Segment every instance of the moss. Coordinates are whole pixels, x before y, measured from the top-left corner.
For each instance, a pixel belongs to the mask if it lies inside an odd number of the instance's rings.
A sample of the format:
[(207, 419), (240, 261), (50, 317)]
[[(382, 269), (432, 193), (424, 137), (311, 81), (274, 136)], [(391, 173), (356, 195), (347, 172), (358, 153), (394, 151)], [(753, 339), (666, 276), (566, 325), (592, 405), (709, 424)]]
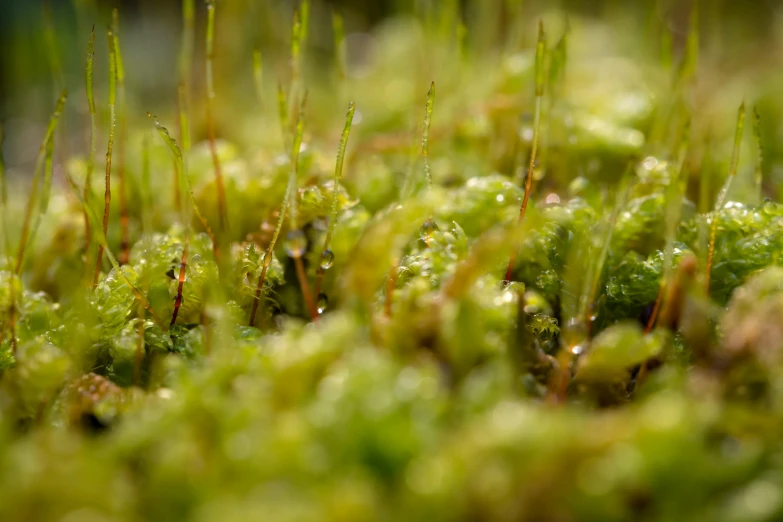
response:
[[(783, 205), (759, 196), (778, 193), (780, 148), (772, 132), (776, 103), (771, 93), (754, 118), (754, 147), (746, 154), (741, 123), (732, 128), (734, 105), (707, 97), (699, 82), (722, 82), (713, 45), (697, 68), (699, 15), (693, 8), (681, 63), (674, 66), (673, 39), (656, 15), (649, 32), (663, 31), (664, 59), (650, 34), (626, 34), (641, 6), (613, 7), (595, 19), (568, 12), (569, 25), (545, 12), (536, 42), (515, 30), (535, 9), (489, 2), (427, 2), (364, 33), (354, 16), (302, 2), (293, 15), (259, 2), (252, 13), (234, 2), (208, 1), (206, 9), (185, 1), (176, 95), (163, 76), (148, 84), (139, 56), (161, 67), (127, 20), (121, 57), (115, 31), (125, 14), (114, 11), (110, 76), (93, 87), (93, 70), (108, 69), (89, 38), (85, 82), (89, 121), (61, 96), (41, 145), (8, 122), (2, 160), (3, 225), (0, 293), (0, 520), (33, 520), (515, 520), (778, 520), (783, 514), (780, 450), (783, 286)], [(104, 190), (89, 179), (96, 167), (95, 138), (114, 130), (100, 107), (104, 84), (119, 83), (117, 162), (106, 161), (106, 188), (121, 184), (123, 194), (106, 207), (107, 229), (98, 218)], [(15, 183), (24, 149), (40, 152), (29, 193)], [(72, 64), (69, 46), (52, 55), (59, 27), (48, 21), (45, 31), (52, 63)], [(752, 26), (741, 17), (724, 20), (716, 10), (711, 31)], [(154, 105), (176, 133), (140, 116), (144, 104)], [(757, 78), (749, 73), (720, 91), (732, 98)], [(205, 57), (194, 52), (196, 29), (206, 15)], [(2, 51), (33, 65), (19, 44)], [(53, 127), (63, 113), (62, 129), (86, 139), (70, 140)], [(79, 17), (101, 21), (83, 1)], [(772, 76), (771, 58), (753, 65)], [(193, 70), (204, 71), (205, 89), (193, 80)], [(94, 264), (99, 246), (110, 264)], [(558, 44), (545, 46), (543, 26)]]

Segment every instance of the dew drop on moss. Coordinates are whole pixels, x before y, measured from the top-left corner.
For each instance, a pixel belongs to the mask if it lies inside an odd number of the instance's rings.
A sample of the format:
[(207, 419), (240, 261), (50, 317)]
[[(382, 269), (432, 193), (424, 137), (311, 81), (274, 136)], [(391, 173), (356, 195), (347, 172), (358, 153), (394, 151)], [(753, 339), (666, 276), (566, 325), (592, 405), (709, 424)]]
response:
[(328, 270), (332, 267), (334, 260), (334, 253), (329, 249), (325, 249), (322, 254), (320, 261), (320, 268), (324, 270)]
[(439, 229), (435, 221), (431, 218), (425, 221), (420, 230), (420, 233), (423, 238), (427, 238), (431, 237), (433, 233), (439, 230)]
[(288, 256), (293, 257), (300, 257), (305, 253), (307, 242), (305, 235), (301, 230), (293, 230), (288, 232), (284, 245), (285, 250)]
[(317, 305), (319, 315), (320, 314), (324, 313), (328, 306), (328, 299), (325, 293), (320, 293), (318, 296), (318, 300)]

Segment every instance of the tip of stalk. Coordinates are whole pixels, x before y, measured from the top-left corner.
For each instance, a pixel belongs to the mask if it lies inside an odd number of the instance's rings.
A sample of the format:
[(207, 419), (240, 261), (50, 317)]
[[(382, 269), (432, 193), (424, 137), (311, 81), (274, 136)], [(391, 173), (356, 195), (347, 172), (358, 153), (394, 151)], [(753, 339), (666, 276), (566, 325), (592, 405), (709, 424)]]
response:
[(147, 116), (152, 120), (154, 125), (156, 129), (158, 129), (162, 128), (162, 126), (159, 121), (158, 117), (149, 112), (146, 112)]

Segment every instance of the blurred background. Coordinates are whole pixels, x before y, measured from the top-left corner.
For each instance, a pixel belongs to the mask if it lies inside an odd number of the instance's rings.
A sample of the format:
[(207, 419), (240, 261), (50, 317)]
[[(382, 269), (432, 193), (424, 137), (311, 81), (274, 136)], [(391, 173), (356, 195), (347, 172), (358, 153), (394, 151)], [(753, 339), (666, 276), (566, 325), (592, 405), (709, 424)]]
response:
[[(569, 22), (574, 28), (570, 58), (616, 58), (634, 66), (640, 84), (648, 85), (652, 98), (671, 76), (661, 68), (681, 60), (693, 2), (676, 0), (643, 1), (607, 0), (576, 1), (516, 0), (315, 0), (311, 5), (310, 32), (304, 57), (310, 86), (329, 101), (333, 88), (334, 49), (330, 13), (340, 12), (345, 21), (349, 90), (374, 89), (380, 84), (390, 88), (389, 73), (375, 74), (391, 63), (402, 81), (410, 81), (411, 93), (424, 94), (429, 80), (447, 76), (446, 65), (430, 47), (414, 45), (430, 14), (449, 4), (465, 26), (465, 43), (473, 63), (491, 69), (505, 67), (518, 57), (527, 68), (535, 37), (536, 19), (544, 20), (553, 45)], [(65, 138), (59, 154), (83, 153), (88, 125), (84, 87), (85, 52), (91, 26), (96, 26), (96, 102), (105, 111), (106, 67), (105, 27), (110, 23), (112, 8), (119, 8), (122, 50), (126, 67), (130, 126), (141, 122), (147, 110), (168, 117), (176, 112), (177, 68), (182, 29), (181, 3), (174, 0), (0, 0), (0, 116), (5, 126), (5, 157), (13, 176), (30, 172), (46, 121), (60, 89), (66, 87), (71, 95), (63, 121)], [(743, 98), (759, 105), (767, 150), (764, 167), (772, 181), (782, 177), (777, 144), (783, 135), (779, 123), (783, 105), (776, 98), (783, 86), (783, 8), (774, 0), (745, 1), (701, 0), (699, 7), (699, 61), (693, 98), (694, 130), (719, 144), (731, 139), (736, 108)], [(269, 93), (277, 82), (287, 79), (291, 16), (298, 2), (286, 0), (218, 0), (215, 73), (218, 135), (241, 146), (249, 143), (247, 114), (258, 107), (253, 85), (252, 51), (261, 48)], [(192, 83), (194, 101), (204, 97), (203, 39), (205, 16), (204, 2), (196, 1), (195, 51)], [(343, 108), (335, 107), (319, 121), (337, 127)], [(195, 142), (205, 137), (199, 108), (193, 117)], [(409, 118), (385, 119), (388, 129), (406, 130)], [(397, 30), (410, 21), (420, 24), (416, 31)], [(602, 82), (625, 81), (632, 75), (613, 78), (611, 72)], [(409, 95), (405, 101), (418, 104), (420, 96)], [(453, 114), (440, 114), (441, 121), (449, 121)], [(391, 32), (400, 43), (389, 44)], [(415, 79), (403, 77), (415, 72)]]

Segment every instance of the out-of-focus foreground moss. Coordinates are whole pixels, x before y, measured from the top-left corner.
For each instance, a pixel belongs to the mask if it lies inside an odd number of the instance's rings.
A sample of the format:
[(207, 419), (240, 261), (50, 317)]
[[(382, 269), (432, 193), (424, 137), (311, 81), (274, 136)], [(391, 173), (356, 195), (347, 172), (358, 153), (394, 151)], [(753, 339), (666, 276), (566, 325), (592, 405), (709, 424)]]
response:
[[(780, 115), (780, 54), (773, 36), (753, 34), (753, 25), (720, 9), (607, 2), (596, 15), (512, 2), (430, 2), (400, 11), (369, 31), (356, 16), (315, 2), (296, 5), (216, 1), (213, 120), (227, 209), (221, 226), (218, 189), (210, 146), (204, 54), (205, 5), (195, 2), (194, 53), (181, 52), (180, 26), (152, 13), (117, 18), (125, 81), (118, 100), (106, 255), (92, 286), (104, 200), (104, 153), (109, 136), (107, 14), (80, 1), (69, 16), (46, 15), (29, 42), (1, 50), (15, 77), (30, 80), (44, 56), (54, 88), (70, 90), (59, 128), (52, 135), (53, 156), (41, 166), (37, 197), (28, 203), (34, 155), (45, 132), (38, 106), (54, 111), (55, 97), (41, 81), (5, 104), (4, 185), (0, 298), (0, 520), (80, 521), (401, 520), (569, 521), (656, 520), (770, 521), (783, 519), (783, 302)], [(87, 197), (93, 241), (86, 242), (83, 190), (90, 162), (90, 123), (83, 67), (91, 25), (95, 24), (96, 155)], [(540, 129), (534, 129), (536, 21), (541, 18), (546, 40)], [(334, 181), (335, 157), (349, 101), (356, 103), (342, 179)], [(731, 163), (736, 110), (744, 97), (747, 109), (735, 175)], [(145, 114), (154, 111), (184, 151), (181, 165)], [(528, 208), (518, 221), (535, 131), (540, 135)], [(429, 82), (436, 85), (427, 149), (421, 147)], [(27, 204), (32, 210), (25, 255), (18, 262)], [(322, 254), (334, 200), (337, 216), (327, 255)], [(303, 132), (298, 162), (290, 152), (299, 121)], [(188, 252), (178, 308), (179, 270), (186, 243)], [(278, 92), (284, 93), (288, 117), (280, 126)], [(291, 57), (292, 20), (301, 58)], [(264, 262), (282, 212), (280, 238)], [(210, 229), (187, 210), (198, 208)], [(131, 244), (123, 248), (123, 219)], [(51, 179), (48, 208), (41, 207)], [(503, 280), (511, 256), (511, 281)]]

